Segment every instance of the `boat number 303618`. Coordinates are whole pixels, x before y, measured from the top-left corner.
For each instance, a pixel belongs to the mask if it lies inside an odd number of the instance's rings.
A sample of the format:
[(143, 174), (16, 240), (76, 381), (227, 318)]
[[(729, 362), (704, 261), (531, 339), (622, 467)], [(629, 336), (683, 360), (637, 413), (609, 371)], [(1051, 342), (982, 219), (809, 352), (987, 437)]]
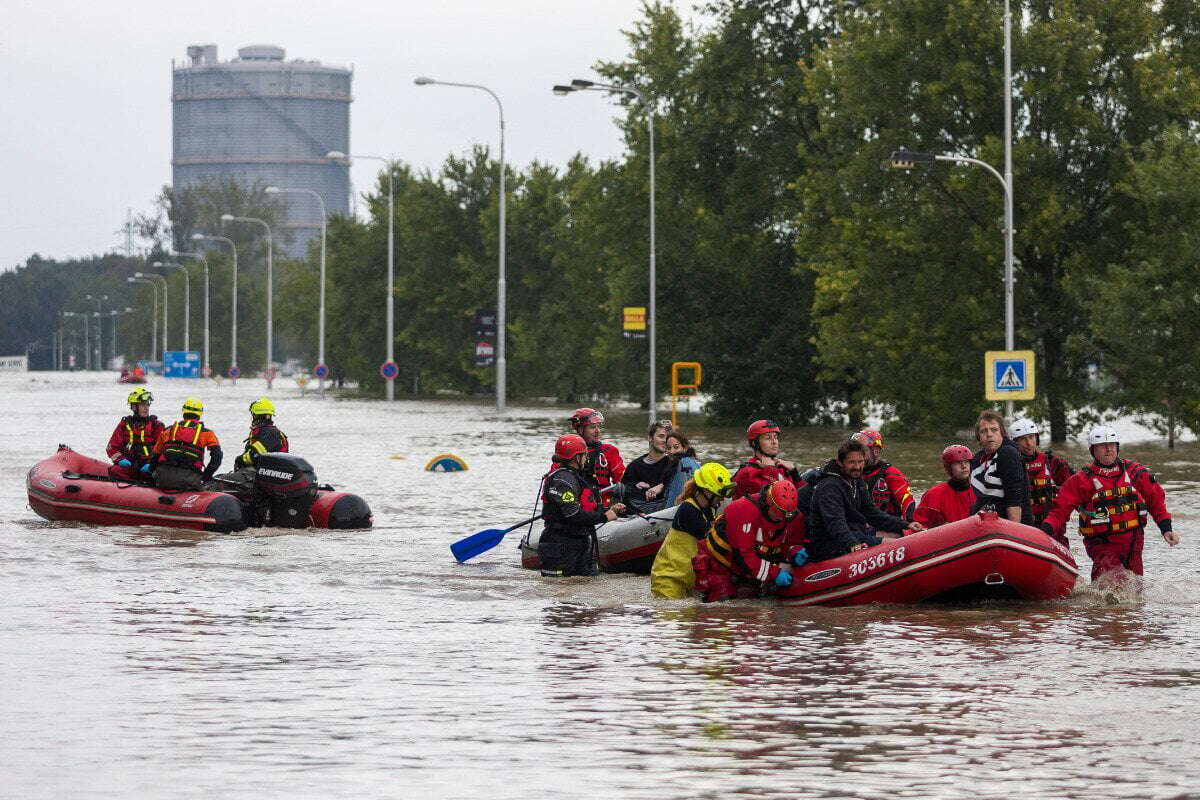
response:
[(901, 546), (892, 550), (868, 557), (850, 565), (848, 574), (851, 578), (860, 576), (885, 566), (903, 561), (905, 557), (905, 547)]

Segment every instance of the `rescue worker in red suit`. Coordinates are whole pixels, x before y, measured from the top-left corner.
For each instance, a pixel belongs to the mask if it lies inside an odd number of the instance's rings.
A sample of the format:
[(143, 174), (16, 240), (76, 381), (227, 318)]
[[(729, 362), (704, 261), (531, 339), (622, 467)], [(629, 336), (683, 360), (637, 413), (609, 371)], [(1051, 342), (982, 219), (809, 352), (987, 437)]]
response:
[(602, 490), (620, 483), (625, 471), (625, 465), (616, 446), (600, 441), (604, 417), (600, 412), (590, 408), (580, 408), (575, 411), (569, 421), (576, 433), (584, 439), (588, 450), (588, 459), (584, 474)]
[[(791, 461), (780, 458), (781, 444), (781, 428), (775, 421), (762, 419), (752, 422), (746, 432), (746, 438), (754, 454), (734, 473), (734, 499), (755, 495), (772, 482), (783, 479), (790, 480), (799, 492), (805, 485), (797, 466)], [(786, 533), (786, 541), (789, 547), (803, 548), (808, 539), (805, 512), (801, 510), (790, 519)]]
[(942, 462), (949, 479), (932, 487), (923, 494), (914, 515), (915, 520), (928, 529), (971, 517), (971, 509), (974, 502), (974, 494), (970, 484), (970, 463), (974, 453), (964, 445), (950, 445), (943, 450)]
[(154, 449), (164, 430), (164, 424), (148, 412), (154, 396), (145, 388), (137, 388), (129, 394), (127, 400), (133, 413), (119, 421), (108, 443), (107, 453), (114, 463), (108, 470), (109, 475), (124, 480), (149, 480), (155, 458)]
[(561, 577), (597, 574), (595, 526), (614, 519), (625, 509), (620, 503), (602, 511), (598, 493), (585, 472), (590, 454), (585, 440), (577, 434), (565, 434), (556, 441), (553, 459), (555, 466), (543, 479), (542, 512), (544, 527), (538, 546), (542, 576)]
[(766, 485), (755, 495), (735, 499), (714, 522), (693, 561), (697, 591), (704, 602), (714, 602), (739, 597), (753, 597), (771, 589), (789, 587), (792, 582), (791, 563), (804, 564), (808, 556), (802, 549), (788, 547), (785, 538), (785, 529), (797, 506), (797, 489), (790, 480), (782, 479)]
[(880, 510), (887, 514), (900, 517), (907, 522), (913, 521), (916, 508), (916, 503), (905, 474), (889, 462), (882, 460), (883, 441), (880, 433), (872, 429), (864, 429), (851, 437), (867, 446), (867, 462), (862, 476), (869, 489), (875, 504)]
[(1167, 543), (1174, 547), (1181, 539), (1172, 529), (1172, 519), (1166, 508), (1163, 488), (1145, 466), (1133, 460), (1119, 458), (1119, 436), (1112, 427), (1100, 426), (1092, 429), (1087, 438), (1093, 462), (1069, 477), (1059, 490), (1053, 506), (1039, 527), (1062, 543), (1066, 544), (1065, 529), (1073, 509), (1079, 511), (1079, 530), (1084, 539), (1085, 550), (1093, 563), (1091, 578), (1094, 583), (1102, 578), (1123, 582), (1128, 572), (1138, 576), (1143, 574), (1142, 554), (1147, 517), (1153, 519)]
[(1069, 464), (1049, 451), (1039, 451), (1040, 431), (1034, 420), (1020, 419), (1012, 423), (1008, 432), (1025, 462), (1030, 488), (1030, 504), (1035, 526), (1040, 524), (1052, 506), (1059, 487), (1074, 473)]

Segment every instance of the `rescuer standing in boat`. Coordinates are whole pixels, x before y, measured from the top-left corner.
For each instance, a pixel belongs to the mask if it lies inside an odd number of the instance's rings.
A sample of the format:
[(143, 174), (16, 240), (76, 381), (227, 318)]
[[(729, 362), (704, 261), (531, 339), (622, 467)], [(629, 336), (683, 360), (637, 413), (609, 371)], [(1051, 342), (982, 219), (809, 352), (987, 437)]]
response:
[(154, 459), (154, 449), (164, 430), (164, 425), (156, 416), (150, 415), (150, 406), (153, 401), (153, 394), (146, 389), (138, 387), (128, 394), (127, 401), (133, 413), (120, 419), (107, 445), (107, 453), (114, 463), (107, 470), (112, 477), (128, 480), (150, 480)]
[(1013, 422), (1009, 432), (1024, 461), (1030, 486), (1030, 502), (1034, 525), (1040, 524), (1052, 506), (1058, 489), (1074, 472), (1068, 463), (1048, 450), (1043, 452), (1039, 449), (1040, 441), (1040, 430), (1033, 420), (1021, 419)]
[(1087, 439), (1093, 462), (1071, 476), (1060, 489), (1051, 509), (1040, 528), (1065, 544), (1065, 527), (1073, 510), (1079, 511), (1079, 532), (1083, 536), (1085, 549), (1093, 564), (1091, 575), (1093, 583), (1106, 576), (1119, 582), (1129, 572), (1140, 577), (1143, 573), (1142, 555), (1147, 518), (1152, 518), (1170, 547), (1179, 544), (1180, 537), (1172, 528), (1172, 519), (1166, 507), (1164, 490), (1147, 467), (1134, 460), (1119, 458), (1119, 436), (1112, 427), (1098, 426), (1089, 433)]
[(598, 493), (585, 473), (589, 456), (587, 442), (578, 434), (565, 434), (556, 441), (553, 459), (556, 467), (543, 479), (544, 492), (542, 496), (544, 528), (538, 544), (542, 575), (549, 577), (562, 577), (598, 574), (595, 526), (615, 519), (626, 507), (618, 502), (606, 510), (601, 509)]
[(581, 408), (574, 411), (570, 422), (577, 435), (584, 439), (588, 449), (588, 461), (585, 468), (585, 473), (598, 488), (604, 489), (620, 482), (625, 472), (625, 466), (618, 449), (613, 444), (601, 442), (600, 438), (605, 417), (593, 408)]
[(965, 446), (956, 444), (946, 447), (942, 454), (942, 462), (949, 479), (932, 487), (923, 494), (914, 515), (916, 521), (929, 528), (965, 519), (971, 515), (974, 496), (970, 483), (970, 464), (973, 452)]
[[(155, 484), (160, 489), (201, 490), (204, 481), (209, 480), (221, 464), (223, 456), (219, 441), (214, 433), (200, 421), (205, 407), (200, 400), (190, 397), (184, 400), (182, 408), (183, 419), (165, 430), (154, 449), (159, 459), (155, 474)], [(209, 464), (205, 467), (204, 460), (206, 449), (209, 456)]]

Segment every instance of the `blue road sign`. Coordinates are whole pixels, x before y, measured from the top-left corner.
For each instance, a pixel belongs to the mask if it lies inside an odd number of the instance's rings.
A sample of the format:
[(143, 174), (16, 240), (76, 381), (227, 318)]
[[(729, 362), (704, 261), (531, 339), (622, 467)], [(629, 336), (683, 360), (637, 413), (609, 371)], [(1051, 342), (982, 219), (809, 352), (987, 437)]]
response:
[(198, 378), (200, 374), (200, 353), (196, 351), (166, 351), (163, 355), (163, 371), (164, 377), (175, 378)]
[(325, 379), (329, 374), (329, 370), (328, 366), (322, 363), (315, 366), (313, 372), (314, 376), (319, 379)]
[(399, 370), (398, 365), (393, 361), (386, 361), (381, 364), (379, 371), (382, 377), (388, 380), (393, 380), (398, 376)]
[(238, 378), (240, 376), (240, 372), (239, 368), (235, 366), (231, 366), (227, 373), (229, 378), (234, 379)]
[(1026, 365), (1024, 360), (998, 360), (994, 363), (993, 372), (994, 390), (998, 392), (1020, 392), (1025, 390), (1026, 384)]
[(1035, 354), (1031, 351), (990, 351), (985, 354), (985, 397), (990, 400), (1031, 400), (1035, 398)]

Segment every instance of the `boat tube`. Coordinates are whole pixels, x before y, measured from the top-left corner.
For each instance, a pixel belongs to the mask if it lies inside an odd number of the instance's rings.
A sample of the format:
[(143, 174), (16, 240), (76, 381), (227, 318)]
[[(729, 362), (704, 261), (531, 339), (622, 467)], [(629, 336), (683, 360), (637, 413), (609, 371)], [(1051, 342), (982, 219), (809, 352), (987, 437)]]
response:
[[(669, 530), (678, 505), (641, 516), (622, 517), (599, 525), (596, 529), (599, 565), (603, 572), (648, 574), (658, 551)], [(543, 525), (538, 520), (520, 542), (521, 566), (531, 569), (540, 569), (541, 560), (537, 550)]]

